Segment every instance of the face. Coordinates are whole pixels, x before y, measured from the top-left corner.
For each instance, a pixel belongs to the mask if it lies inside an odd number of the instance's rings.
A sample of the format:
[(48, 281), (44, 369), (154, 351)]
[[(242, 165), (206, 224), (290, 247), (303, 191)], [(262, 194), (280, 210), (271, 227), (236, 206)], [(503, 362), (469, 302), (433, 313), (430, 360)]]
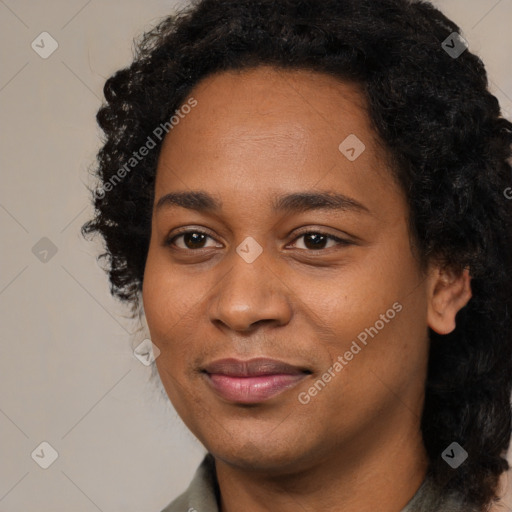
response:
[[(198, 103), (166, 136), (158, 163), (150, 244), (143, 283), (143, 303), (152, 341), (162, 351), (155, 362), (167, 394), (188, 428), (216, 457), (239, 466), (271, 470), (307, 466), (337, 453), (348, 459), (364, 449), (376, 448), (394, 432), (418, 431), (428, 352), (428, 284), (410, 247), (406, 198), (394, 180), (365, 110), (364, 100), (358, 86), (316, 73), (261, 67), (241, 72), (226, 72), (205, 78), (190, 94)], [(291, 364), (293, 371), (274, 369), (274, 376), (226, 376), (221, 367), (203, 371), (213, 362), (228, 358), (246, 361), (263, 357)]]

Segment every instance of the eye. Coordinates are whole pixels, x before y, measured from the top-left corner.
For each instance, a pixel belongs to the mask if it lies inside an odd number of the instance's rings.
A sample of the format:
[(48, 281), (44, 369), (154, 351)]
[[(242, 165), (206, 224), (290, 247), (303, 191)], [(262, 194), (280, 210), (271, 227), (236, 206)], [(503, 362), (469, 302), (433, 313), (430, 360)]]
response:
[[(181, 232), (170, 237), (165, 241), (165, 246), (174, 246), (185, 251), (190, 250), (195, 250), (204, 249), (210, 247), (222, 247), (222, 245), (216, 245), (214, 239), (207, 233), (196, 229)], [(352, 245), (349, 241), (340, 238), (320, 231), (311, 231), (300, 234), (295, 240), (305, 239), (299, 249), (318, 251), (330, 248), (337, 245), (345, 246)], [(213, 245), (205, 245), (208, 239), (214, 241)], [(328, 242), (332, 242), (330, 246)]]
[[(324, 232), (316, 231), (311, 231), (300, 234), (295, 240), (304, 239), (304, 242), (302, 242), (303, 247), (298, 247), (301, 249), (317, 251), (330, 248), (337, 245), (347, 246), (348, 245), (352, 245), (350, 242)], [(325, 246), (329, 241), (334, 242), (331, 246)]]
[[(186, 250), (203, 249), (209, 247), (204, 245), (207, 239), (211, 239), (213, 242), (213, 238), (206, 233), (202, 231), (198, 230), (189, 230), (173, 236), (168, 238), (164, 244), (169, 246), (173, 245), (181, 249)], [(175, 242), (180, 239), (182, 243), (181, 245)]]

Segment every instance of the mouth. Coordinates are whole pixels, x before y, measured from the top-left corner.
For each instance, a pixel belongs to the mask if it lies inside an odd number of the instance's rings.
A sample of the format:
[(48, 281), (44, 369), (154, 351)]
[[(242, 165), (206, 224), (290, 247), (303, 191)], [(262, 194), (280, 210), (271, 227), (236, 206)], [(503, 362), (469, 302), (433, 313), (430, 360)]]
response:
[(282, 361), (265, 358), (257, 358), (246, 361), (234, 359), (224, 359), (216, 361), (208, 365), (201, 370), (209, 386), (220, 396), (226, 400), (238, 403), (252, 404), (265, 401), (295, 386), (302, 380), (312, 373), (309, 369), (291, 365)]

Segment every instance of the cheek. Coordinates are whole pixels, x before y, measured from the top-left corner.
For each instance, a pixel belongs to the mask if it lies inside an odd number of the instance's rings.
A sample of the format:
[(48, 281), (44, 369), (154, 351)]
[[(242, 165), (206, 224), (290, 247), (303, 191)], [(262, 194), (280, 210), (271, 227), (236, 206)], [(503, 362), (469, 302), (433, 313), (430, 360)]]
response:
[[(144, 276), (142, 295), (143, 297), (144, 311), (152, 342), (160, 349), (161, 355), (157, 358), (156, 363), (160, 371), (162, 364), (168, 369), (172, 361), (180, 360), (180, 354), (179, 340), (187, 338), (186, 325), (186, 318), (189, 311), (193, 314), (193, 304), (186, 300), (192, 295), (184, 286), (180, 286), (170, 269), (161, 259), (153, 256), (149, 251)], [(173, 357), (168, 357), (171, 352)]]
[(170, 267), (160, 255), (153, 253), (150, 249), (146, 263), (142, 293), (145, 315), (150, 334), (151, 341), (159, 348), (160, 354), (156, 361), (156, 366), (163, 385), (172, 403), (180, 405), (186, 395), (186, 388), (183, 383), (181, 373), (187, 366), (187, 342), (193, 333), (190, 324), (189, 316), (194, 314), (194, 303), (186, 299), (192, 295), (188, 289), (176, 281), (175, 273), (171, 272)]
[[(391, 268), (384, 268), (380, 257), (375, 265), (368, 256), (364, 261), (357, 261), (327, 278), (319, 279), (315, 276), (293, 280), (293, 289), (295, 294), (305, 306), (304, 313), (311, 317), (317, 330), (333, 333), (328, 343), (335, 345), (339, 342), (353, 337), (380, 319), (380, 315), (385, 313), (404, 295), (404, 291), (412, 283), (404, 277), (404, 272), (400, 273)], [(392, 309), (390, 316), (394, 313)]]
[(182, 274), (174, 269), (161, 251), (154, 251), (150, 248), (145, 269), (143, 285), (143, 299), (144, 309), (148, 325), (152, 335), (163, 342), (170, 332), (176, 329), (184, 328), (187, 318), (191, 315), (197, 314), (197, 310), (200, 306), (204, 291), (199, 288), (198, 280), (184, 278)]
[[(345, 376), (345, 389), (356, 400), (371, 401), (375, 404), (382, 403), (393, 403), (399, 396), (402, 403), (416, 403), (419, 390), (423, 387), (428, 356), (428, 331), (426, 325), (426, 304), (422, 287), (418, 287), (412, 293), (408, 285), (392, 287), (387, 299), (382, 302), (382, 296), (377, 299), (369, 297), (365, 304), (358, 304), (364, 311), (352, 325), (342, 346), (331, 352), (333, 360), (341, 355), (347, 362)], [(340, 329), (345, 328), (339, 323)]]
[(302, 302), (308, 307), (303, 310), (313, 319), (315, 332), (319, 339), (319, 347), (327, 351), (332, 362), (349, 351), (350, 365), (363, 371), (377, 369), (394, 374), (401, 368), (419, 366), (424, 358), (428, 336), (426, 325), (427, 306), (423, 279), (409, 249), (408, 238), (404, 236), (366, 251), (361, 251), (362, 255), (348, 264), (329, 280), (311, 276), (306, 279), (295, 280), (294, 291)]
[(421, 294), (413, 294), (400, 303), (391, 299), (384, 309), (379, 308), (380, 301), (367, 300), (364, 311), (343, 298), (338, 301), (339, 310), (327, 319), (329, 328), (335, 335), (321, 347), (328, 352), (329, 362), (318, 377), (328, 384), (318, 392), (310, 387), (302, 389), (311, 399), (309, 412), (323, 418), (331, 416), (341, 429), (379, 421), (379, 415), (388, 415), (400, 409), (405, 415), (410, 410), (418, 412), (418, 399), (424, 387), (428, 354), (428, 336), (424, 326)]

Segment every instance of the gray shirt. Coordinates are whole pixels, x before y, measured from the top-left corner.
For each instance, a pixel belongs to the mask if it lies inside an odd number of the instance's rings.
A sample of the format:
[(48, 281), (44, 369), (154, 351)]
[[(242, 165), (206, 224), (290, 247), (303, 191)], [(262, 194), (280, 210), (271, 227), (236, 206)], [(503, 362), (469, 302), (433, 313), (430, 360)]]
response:
[[(208, 452), (197, 469), (188, 489), (160, 512), (219, 512), (219, 490), (215, 470), (215, 463), (212, 455)], [(465, 505), (461, 496), (453, 494), (448, 496), (441, 494), (430, 479), (426, 478), (416, 493), (404, 508), (399, 512), (480, 512), (477, 508)]]

